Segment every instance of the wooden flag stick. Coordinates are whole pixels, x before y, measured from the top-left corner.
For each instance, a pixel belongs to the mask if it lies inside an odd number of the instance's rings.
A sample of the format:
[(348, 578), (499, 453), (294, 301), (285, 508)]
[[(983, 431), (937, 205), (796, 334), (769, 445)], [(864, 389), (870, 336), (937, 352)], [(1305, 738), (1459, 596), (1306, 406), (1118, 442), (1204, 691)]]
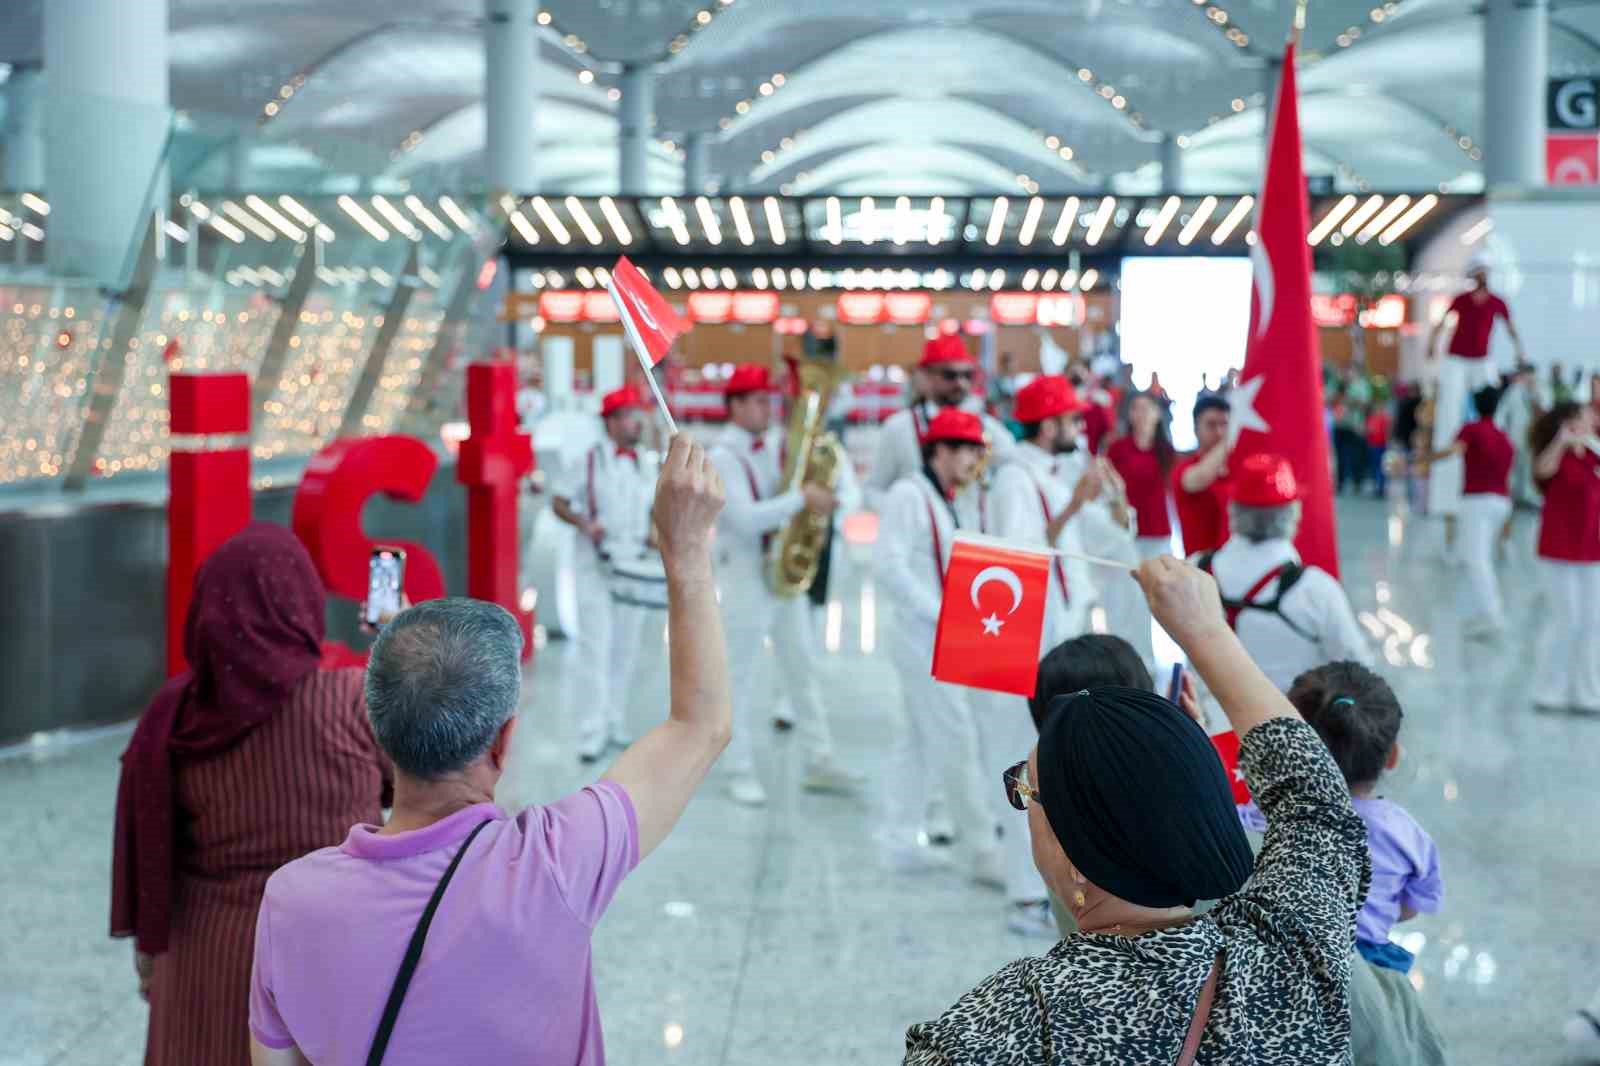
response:
[(1061, 557), (1080, 561), (1097, 566), (1123, 570), (1131, 572), (1136, 569), (1136, 566), (1128, 563), (1077, 552), (1055, 549), (1050, 549), (1049, 554)]
[(1136, 569), (1137, 565), (1073, 551), (1019, 544), (986, 534), (958, 531), (956, 539), (988, 546), (1036, 555), (1054, 556), (1082, 561), (1091, 565), (1123, 570), (1131, 572)]
[(1301, 38), (1306, 25), (1308, 0), (1297, 0), (1295, 14), (1291, 36), (1291, 41), (1297, 50), (1301, 42)]
[(678, 427), (655, 377), (646, 348), (638, 334), (630, 312), (608, 275), (607, 288), (610, 296), (617, 309), (628, 341), (642, 369), (662, 415), (666, 421), (670, 435), (678, 434)]

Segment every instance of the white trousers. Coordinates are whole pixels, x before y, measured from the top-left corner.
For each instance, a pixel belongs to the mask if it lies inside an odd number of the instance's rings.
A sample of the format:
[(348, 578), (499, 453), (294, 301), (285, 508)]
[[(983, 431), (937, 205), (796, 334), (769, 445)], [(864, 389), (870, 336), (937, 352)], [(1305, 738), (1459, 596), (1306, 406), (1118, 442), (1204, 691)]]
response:
[(959, 834), (983, 847), (994, 839), (994, 806), (982, 799), (977, 739), (974, 733), (971, 690), (933, 680), (930, 671), (931, 639), (917, 648), (901, 637), (890, 642), (890, 657), (900, 679), (904, 720), (889, 757), (884, 806), (888, 831), (896, 839), (909, 842), (922, 827), (931, 795), (937, 790), (945, 798)]
[[(1153, 620), (1146, 600), (1137, 582), (1125, 573), (1105, 571), (1101, 576), (1103, 581), (1102, 601), (1106, 610), (1108, 632), (1129, 642), (1150, 669), (1155, 669), (1152, 630)], [(1136, 558), (1128, 560), (1132, 565), (1172, 551), (1170, 538), (1154, 537), (1138, 537), (1134, 542)]]
[[(1473, 393), (1486, 386), (1499, 384), (1499, 377), (1490, 359), (1469, 359), (1448, 355), (1442, 358), (1435, 397), (1431, 447), (1435, 452), (1445, 450), (1453, 444), (1468, 415)], [(1452, 456), (1431, 465), (1428, 492), (1429, 515), (1456, 515), (1461, 500), (1463, 479), (1463, 463), (1460, 457)]]
[(817, 684), (817, 665), (808, 599), (804, 595), (782, 599), (769, 592), (760, 573), (749, 574), (738, 568), (738, 580), (725, 580), (720, 584), (733, 699), (733, 734), (721, 765), (734, 774), (748, 774), (754, 771), (754, 737), (763, 727), (775, 701), (757, 693), (755, 684), (757, 664), (764, 660), (767, 637), (771, 638), (776, 668), (776, 681), (790, 701), (795, 728), (811, 760), (823, 759), (831, 754), (832, 738)]
[(626, 735), (625, 713), (646, 614), (646, 610), (613, 601), (605, 573), (598, 565), (581, 563), (575, 568), (578, 623), (574, 652), (576, 659), (564, 680), (564, 703), (576, 713), (579, 751), (594, 751), (604, 744), (608, 734)]
[(1015, 810), (1009, 803), (1002, 782), (1004, 771), (1027, 758), (1038, 737), (1025, 699), (1013, 695), (972, 690), (970, 694), (979, 758), (981, 795), (989, 804), (1000, 829), (1000, 843), (1008, 898), (1014, 902), (1032, 902), (1048, 899), (1048, 891), (1033, 859), (1027, 813)]
[(1542, 706), (1575, 707), (1600, 712), (1600, 563), (1577, 563), (1538, 559), (1545, 591), (1545, 622), (1540, 634), (1538, 664), (1534, 682), (1534, 701)]
[(1504, 612), (1493, 563), (1495, 542), (1511, 512), (1510, 498), (1494, 494), (1474, 494), (1462, 495), (1458, 515), (1461, 556), (1466, 572), (1472, 603), (1473, 615), (1496, 626), (1504, 626)]

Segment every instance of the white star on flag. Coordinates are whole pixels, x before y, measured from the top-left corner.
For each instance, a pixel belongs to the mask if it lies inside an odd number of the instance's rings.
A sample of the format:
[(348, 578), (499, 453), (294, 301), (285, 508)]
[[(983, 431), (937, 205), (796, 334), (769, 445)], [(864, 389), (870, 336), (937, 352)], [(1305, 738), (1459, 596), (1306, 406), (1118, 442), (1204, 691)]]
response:
[(991, 635), (998, 636), (1003, 625), (1004, 621), (992, 613), (988, 617), (981, 619), (984, 630), (986, 636)]
[(1237, 767), (1233, 769), (1233, 779), (1237, 782), (1243, 783), (1245, 779), (1241, 769)]
[(1246, 381), (1242, 381), (1226, 396), (1230, 409), (1230, 417), (1227, 436), (1227, 446), (1229, 453), (1233, 451), (1242, 432), (1247, 429), (1268, 433), (1271, 428), (1255, 407), (1258, 394), (1265, 381), (1264, 375), (1258, 375)]

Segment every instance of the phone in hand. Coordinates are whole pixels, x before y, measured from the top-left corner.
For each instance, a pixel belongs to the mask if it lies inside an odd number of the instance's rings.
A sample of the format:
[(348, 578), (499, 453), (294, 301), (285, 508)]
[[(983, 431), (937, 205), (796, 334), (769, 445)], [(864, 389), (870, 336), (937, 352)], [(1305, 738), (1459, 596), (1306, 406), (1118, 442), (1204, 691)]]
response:
[(364, 619), (368, 625), (377, 627), (401, 611), (406, 556), (404, 550), (396, 547), (378, 546), (373, 549), (369, 558), (369, 584)]
[(1184, 666), (1180, 663), (1173, 666), (1166, 696), (1169, 702), (1175, 705), (1179, 705), (1182, 692), (1184, 673)]

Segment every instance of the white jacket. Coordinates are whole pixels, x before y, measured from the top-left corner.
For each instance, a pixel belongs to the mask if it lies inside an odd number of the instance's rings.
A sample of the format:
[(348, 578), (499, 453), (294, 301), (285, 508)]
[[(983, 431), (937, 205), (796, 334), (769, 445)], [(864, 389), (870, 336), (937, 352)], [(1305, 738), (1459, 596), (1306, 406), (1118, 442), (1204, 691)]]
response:
[(764, 582), (765, 538), (783, 527), (804, 505), (804, 496), (798, 489), (776, 495), (782, 472), (780, 467), (781, 429), (769, 429), (760, 451), (754, 449), (755, 436), (730, 423), (723, 431), (708, 454), (724, 483), (726, 501), (717, 527), (716, 556), (723, 581), (733, 583), (743, 592), (747, 581)]
[(880, 628), (889, 635), (886, 644), (902, 664), (923, 660), (930, 668), (934, 636), (943, 596), (943, 579), (957, 529), (983, 531), (976, 510), (950, 504), (928, 476), (919, 469), (914, 475), (899, 479), (884, 498), (874, 559), (875, 575), (884, 600), (894, 606), (894, 624)]
[[(920, 435), (931, 419), (942, 408), (928, 401), (893, 413), (881, 426), (873, 463), (865, 483), (868, 505), (880, 510), (885, 506), (883, 499), (892, 486), (901, 479), (919, 473), (924, 465)], [(962, 408), (981, 415), (993, 452), (987, 468), (992, 473), (1010, 461), (1016, 445), (1012, 434), (1003, 424), (981, 412), (981, 405), (970, 399)]]
[[(995, 536), (1022, 546), (1047, 547), (1077, 552), (1084, 551), (1079, 534), (1083, 509), (1068, 522), (1054, 545), (1045, 543), (1049, 516), (1059, 514), (1069, 504), (1076, 481), (1069, 485), (1059, 474), (1057, 459), (1031, 443), (1023, 442), (1014, 450), (1012, 462), (996, 473), (989, 494), (989, 514)], [(1051, 563), (1041, 655), (1063, 641), (1087, 630), (1087, 608), (1095, 594), (1085, 565), (1081, 561), (1058, 558)], [(1065, 595), (1061, 584), (1065, 577)]]
[(654, 494), (655, 470), (647, 469), (642, 455), (631, 459), (619, 455), (610, 438), (604, 438), (581, 454), (566, 472), (554, 495), (565, 499), (572, 509), (587, 519), (598, 521), (605, 529), (604, 542), (599, 549), (586, 537), (578, 536), (576, 565), (600, 569), (603, 561), (602, 556), (622, 560), (635, 558), (645, 553), (650, 530), (650, 511)]

